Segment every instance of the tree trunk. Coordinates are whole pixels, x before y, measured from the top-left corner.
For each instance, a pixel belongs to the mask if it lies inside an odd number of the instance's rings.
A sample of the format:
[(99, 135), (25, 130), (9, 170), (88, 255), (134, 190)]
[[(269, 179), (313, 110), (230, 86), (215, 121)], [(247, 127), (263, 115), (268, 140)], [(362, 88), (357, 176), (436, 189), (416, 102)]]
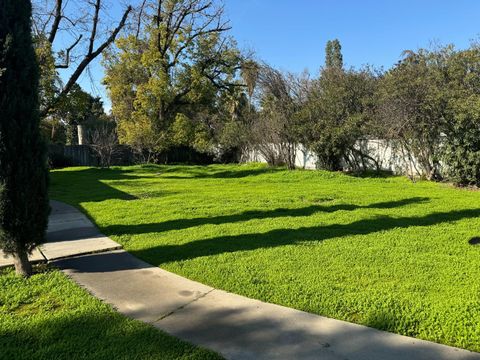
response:
[(54, 142), (54, 140), (56, 133), (56, 129), (55, 124), (52, 124), (51, 135), (51, 141)]
[(80, 124), (78, 125), (77, 125), (78, 143), (78, 145), (87, 145), (86, 136), (86, 130), (84, 125)]
[(17, 275), (20, 276), (25, 277), (29, 277), (32, 273), (32, 267), (29, 261), (27, 252), (23, 249), (18, 249), (16, 253), (13, 256), (14, 264), (16, 272)]

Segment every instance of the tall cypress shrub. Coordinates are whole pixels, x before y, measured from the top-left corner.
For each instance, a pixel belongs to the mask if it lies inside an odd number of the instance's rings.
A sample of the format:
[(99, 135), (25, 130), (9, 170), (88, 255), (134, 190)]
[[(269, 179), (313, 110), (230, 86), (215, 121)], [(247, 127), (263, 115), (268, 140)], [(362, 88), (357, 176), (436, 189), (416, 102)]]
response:
[(40, 128), (38, 90), (39, 74), (31, 34), (31, 2), (27, 0), (0, 0), (0, 188), (0, 247), (4, 252), (13, 256), (17, 274), (27, 276), (31, 275), (31, 267), (27, 255), (36, 246), (44, 241), (49, 209), (47, 191), (48, 173), (46, 165), (46, 147), (41, 137)]

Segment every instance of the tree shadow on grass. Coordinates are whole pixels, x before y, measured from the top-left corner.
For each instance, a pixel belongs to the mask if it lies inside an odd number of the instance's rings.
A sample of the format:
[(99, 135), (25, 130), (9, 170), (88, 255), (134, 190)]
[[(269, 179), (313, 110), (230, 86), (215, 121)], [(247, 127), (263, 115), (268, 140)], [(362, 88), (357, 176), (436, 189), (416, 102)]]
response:
[(104, 360), (118, 359), (221, 359), (221, 357), (207, 350), (195, 347), (157, 330), (150, 326), (128, 320), (118, 313), (113, 312), (93, 313), (93, 309), (88, 311), (82, 310), (56, 316), (54, 309), (48, 318), (31, 322), (29, 326), (17, 323), (0, 332), (1, 359), (63, 359), (67, 360), (78, 359)]
[(130, 175), (134, 172), (130, 170), (89, 168), (90, 169), (71, 171), (55, 171), (50, 174), (51, 184), (51, 197), (56, 200), (64, 201), (72, 205), (79, 207), (80, 203), (87, 202), (99, 202), (112, 199), (125, 200), (135, 200), (137, 197), (117, 189), (103, 182), (112, 180), (119, 181), (137, 180), (143, 178), (139, 176)]
[(285, 170), (285, 168), (279, 167), (263, 167), (242, 169), (241, 167), (233, 167), (230, 169), (226, 170), (222, 168), (206, 166), (177, 166), (173, 167), (157, 167), (158, 173), (163, 179), (228, 179), (243, 178), (251, 176), (256, 176), (268, 174), (271, 174)]
[(178, 245), (163, 245), (141, 250), (134, 250), (132, 253), (149, 262), (157, 265), (174, 261), (182, 261), (196, 258), (240, 251), (248, 251), (263, 248), (268, 248), (296, 244), (304, 244), (355, 235), (366, 235), (382, 231), (386, 231), (398, 228), (423, 227), (462, 220), (463, 219), (480, 217), (480, 209), (468, 209), (441, 213), (434, 213), (421, 217), (407, 217), (395, 218), (388, 216), (381, 216), (371, 219), (360, 220), (349, 224), (335, 224), (323, 226), (304, 227), (296, 229), (277, 229), (262, 233), (222, 236), (194, 241)]
[[(53, 199), (66, 202), (77, 207), (81, 207), (80, 204), (84, 202), (100, 202), (113, 199), (124, 200), (135, 200), (139, 198), (126, 192), (120, 190), (105, 183), (105, 181), (125, 182), (143, 179), (161, 178), (164, 179), (195, 179), (210, 178), (214, 179), (231, 178), (240, 178), (277, 172), (284, 170), (281, 168), (272, 168), (264, 167), (249, 169), (233, 168), (226, 171), (222, 168), (198, 166), (164, 166), (152, 165), (150, 166), (142, 166), (142, 170), (147, 173), (140, 175), (134, 170), (128, 170), (113, 168), (108, 169), (90, 168), (82, 170), (70, 171), (55, 171), (50, 173), (51, 185), (51, 189), (50, 194)], [(156, 192), (155, 196), (163, 195)]]
[(366, 170), (368, 171), (350, 172), (346, 172), (344, 173), (348, 176), (359, 178), (370, 179), (386, 178), (399, 177), (391, 171), (387, 170), (374, 171), (376, 170)]
[(281, 208), (270, 210), (256, 210), (248, 211), (237, 214), (217, 216), (215, 217), (205, 217), (185, 219), (178, 219), (157, 223), (129, 225), (113, 225), (102, 228), (102, 232), (107, 235), (143, 234), (146, 233), (157, 233), (175, 230), (180, 230), (203, 225), (218, 225), (252, 220), (269, 219), (284, 217), (301, 217), (310, 216), (319, 212), (330, 213), (338, 211), (353, 211), (359, 209), (389, 209), (414, 204), (427, 202), (430, 198), (420, 197), (414, 197), (399, 200), (377, 203), (366, 205), (341, 204), (329, 206), (315, 205), (293, 209)]

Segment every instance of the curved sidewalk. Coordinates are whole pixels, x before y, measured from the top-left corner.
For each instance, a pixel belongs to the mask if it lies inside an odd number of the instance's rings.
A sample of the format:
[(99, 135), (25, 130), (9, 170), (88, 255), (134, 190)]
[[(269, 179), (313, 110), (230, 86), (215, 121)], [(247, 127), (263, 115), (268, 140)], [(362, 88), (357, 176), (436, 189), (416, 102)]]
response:
[[(90, 292), (113, 306), (124, 315), (146, 322), (177, 337), (218, 352), (228, 359), (314, 359), (337, 360), (431, 360), (480, 359), (480, 354), (365, 327), (247, 298), (216, 289), (184, 278), (148, 264), (122, 250), (115, 250), (120, 246), (102, 235), (84, 215), (72, 207), (58, 202), (52, 202), (53, 211), (48, 236), (50, 241), (41, 248), (47, 249), (50, 245), (50, 251), (43, 251), (44, 256)], [(57, 252), (53, 251), (51, 245), (57, 243)], [(49, 259), (48, 254), (56, 254), (57, 258)], [(70, 243), (77, 251), (68, 251)], [(86, 248), (81, 252), (82, 240)]]

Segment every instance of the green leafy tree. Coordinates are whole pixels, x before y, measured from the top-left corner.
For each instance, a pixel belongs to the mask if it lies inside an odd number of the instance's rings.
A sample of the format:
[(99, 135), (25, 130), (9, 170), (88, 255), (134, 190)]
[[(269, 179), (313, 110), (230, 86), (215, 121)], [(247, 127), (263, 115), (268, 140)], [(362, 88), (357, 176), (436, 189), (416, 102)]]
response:
[(66, 128), (66, 144), (73, 145), (78, 144), (78, 125), (83, 125), (87, 131), (93, 132), (97, 126), (102, 126), (106, 119), (106, 115), (103, 108), (102, 100), (98, 97), (94, 97), (90, 94), (84, 91), (79, 85), (75, 84), (70, 92), (61, 99), (57, 105), (56, 114), (62, 121)]
[(441, 179), (440, 166), (440, 149), (446, 99), (443, 87), (446, 85), (444, 77), (445, 59), (449, 57), (452, 49), (446, 48), (439, 51), (420, 50), (417, 52), (407, 51), (405, 58), (385, 74), (380, 83), (377, 101), (377, 113), (382, 134), (385, 139), (392, 140), (392, 145), (398, 149), (406, 160), (406, 166), (411, 175), (418, 173), (424, 174), (429, 179)]
[(376, 77), (368, 68), (360, 71), (350, 70), (346, 71), (336, 68), (325, 67), (322, 71), (320, 77), (313, 82), (303, 114), (306, 118), (304, 130), (307, 144), (316, 154), (318, 158), (318, 167), (334, 171), (342, 170), (346, 166), (351, 169), (365, 169), (365, 164), (367, 160), (375, 162), (368, 154), (362, 152), (355, 146), (357, 141), (369, 134), (373, 107), (373, 97), (376, 85)]
[(61, 85), (61, 81), (56, 68), (55, 59), (53, 54), (52, 45), (48, 40), (45, 34), (41, 33), (34, 36), (34, 45), (38, 63), (40, 76), (39, 79), (39, 89), (40, 109), (43, 109), (49, 106), (59, 94)]
[(446, 177), (458, 185), (467, 186), (473, 185), (480, 186), (480, 53), (480, 48), (473, 45), (470, 49), (450, 53), (442, 72), (443, 85), (441, 89), (445, 105), (443, 116), (444, 123), (442, 128), (441, 151)]
[(3, 69), (0, 79), (0, 179), (1, 183), (0, 204), (0, 246), (5, 253), (13, 255), (16, 272), (24, 276), (30, 275), (32, 270), (28, 258), (28, 253), (36, 246), (44, 241), (49, 209), (47, 191), (47, 182), (48, 174), (46, 166), (45, 146), (41, 138), (39, 126), (39, 73), (31, 35), (31, 3), (27, 0), (2, 0), (0, 4), (0, 69)]
[(184, 114), (178, 113), (172, 125), (171, 132), (172, 130), (172, 141), (175, 145), (180, 146), (188, 146), (194, 142), (195, 134), (195, 127), (192, 121), (186, 116)]
[(245, 92), (243, 88), (237, 87), (234, 92), (223, 93), (218, 99), (215, 107), (216, 109), (211, 119), (210, 127), (213, 131), (213, 137), (212, 141), (215, 146), (217, 160), (223, 162), (236, 162), (241, 161), (243, 155), (247, 153), (249, 144), (250, 130), (252, 124), (252, 120), (256, 115), (256, 109), (252, 106), (249, 91)]
[(331, 68), (342, 69), (343, 67), (343, 56), (341, 50), (341, 45), (338, 39), (334, 39), (336, 40), (329, 40), (326, 45), (325, 54), (326, 52), (326, 58), (325, 65), (327, 68)]
[(147, 1), (137, 32), (121, 38), (116, 42), (117, 49), (106, 55), (104, 59), (106, 70), (105, 80), (112, 103), (112, 110), (119, 123), (119, 138), (123, 143), (139, 145), (143, 140), (152, 139), (143, 135), (150, 132), (158, 141), (147, 141), (142, 146), (150, 152), (165, 150), (173, 143), (168, 140), (171, 136), (172, 126), (179, 113), (183, 114), (194, 122), (196, 129), (201, 129), (200, 139), (196, 143), (205, 145), (204, 136), (208, 136), (210, 114), (214, 113), (215, 105), (220, 93), (232, 91), (236, 87), (240, 86), (236, 78), (241, 66), (241, 57), (234, 41), (224, 33), (230, 28), (223, 19), (223, 9), (215, 2), (200, 0), (169, 0), (165, 1)]
[(95, 97), (84, 91), (78, 84), (74, 84), (68, 94), (64, 95), (57, 103), (56, 107), (50, 110), (49, 114), (42, 122), (42, 129), (49, 140), (53, 143), (60, 143), (70, 145), (78, 145), (78, 125), (83, 125), (86, 133), (93, 133), (97, 127), (103, 127), (106, 121), (110, 121), (105, 113), (102, 100), (98, 97)]
[(377, 100), (377, 114), (379, 121), (380, 134), (398, 144), (417, 172), (433, 180), (446, 179), (460, 185), (480, 185), (480, 67), (480, 51), (476, 45), (459, 52), (451, 45), (429, 49), (421, 49), (415, 52), (407, 50), (403, 59), (382, 78)]
[(357, 141), (369, 133), (374, 105), (373, 98), (377, 82), (376, 74), (370, 68), (365, 68), (359, 71), (352, 69), (344, 70), (340, 44), (338, 40), (327, 41), (325, 64), (318, 79), (313, 80), (307, 93), (307, 98), (302, 113), (302, 140), (318, 157), (318, 167), (325, 169), (335, 171), (341, 170), (345, 167), (356, 170), (361, 168), (365, 170), (367, 161), (376, 163), (369, 155), (361, 151), (355, 146)]

